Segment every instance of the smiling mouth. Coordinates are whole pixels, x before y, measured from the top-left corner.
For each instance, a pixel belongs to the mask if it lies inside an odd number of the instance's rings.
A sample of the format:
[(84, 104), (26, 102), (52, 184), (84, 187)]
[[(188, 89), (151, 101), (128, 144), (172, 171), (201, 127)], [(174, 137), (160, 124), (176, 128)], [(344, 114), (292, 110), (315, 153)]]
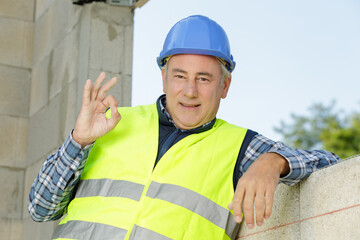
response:
[(200, 104), (192, 104), (180, 103), (181, 106), (189, 108), (195, 108), (200, 106)]

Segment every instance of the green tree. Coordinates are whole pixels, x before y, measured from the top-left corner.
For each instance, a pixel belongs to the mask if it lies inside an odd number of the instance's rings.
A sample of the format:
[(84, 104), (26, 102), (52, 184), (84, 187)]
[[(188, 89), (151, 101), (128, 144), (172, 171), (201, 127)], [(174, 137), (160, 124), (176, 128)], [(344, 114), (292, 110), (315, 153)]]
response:
[(291, 123), (280, 122), (280, 126), (274, 128), (276, 132), (281, 134), (284, 142), (293, 147), (297, 148), (310, 149), (321, 148), (335, 153), (342, 158), (349, 157), (360, 153), (360, 113), (353, 113), (346, 115), (344, 111), (335, 109), (336, 101), (332, 101), (329, 105), (324, 105), (320, 103), (315, 103), (309, 107), (309, 116), (304, 116), (295, 114), (291, 114)]

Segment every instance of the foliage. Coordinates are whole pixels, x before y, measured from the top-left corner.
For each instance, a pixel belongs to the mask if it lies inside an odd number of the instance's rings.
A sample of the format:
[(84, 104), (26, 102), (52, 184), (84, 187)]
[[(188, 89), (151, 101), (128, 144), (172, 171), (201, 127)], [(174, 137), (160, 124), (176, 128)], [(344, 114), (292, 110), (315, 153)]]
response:
[(353, 113), (346, 115), (342, 110), (335, 110), (335, 101), (332, 101), (328, 106), (319, 103), (315, 103), (309, 107), (309, 116), (306, 116), (291, 114), (291, 122), (287, 123), (281, 121), (280, 126), (274, 128), (276, 132), (280, 133), (283, 137), (284, 142), (291, 146), (296, 148), (309, 149), (321, 148), (335, 153), (342, 158), (349, 157), (360, 153), (360, 113)]

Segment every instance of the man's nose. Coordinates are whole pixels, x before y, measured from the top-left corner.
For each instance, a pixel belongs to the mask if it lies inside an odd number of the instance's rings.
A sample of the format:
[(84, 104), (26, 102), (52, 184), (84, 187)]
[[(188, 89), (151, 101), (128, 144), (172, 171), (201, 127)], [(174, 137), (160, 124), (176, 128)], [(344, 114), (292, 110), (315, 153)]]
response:
[(183, 90), (184, 91), (184, 95), (190, 98), (193, 98), (198, 96), (198, 91), (197, 87), (196, 80), (191, 80), (189, 79), (186, 83)]

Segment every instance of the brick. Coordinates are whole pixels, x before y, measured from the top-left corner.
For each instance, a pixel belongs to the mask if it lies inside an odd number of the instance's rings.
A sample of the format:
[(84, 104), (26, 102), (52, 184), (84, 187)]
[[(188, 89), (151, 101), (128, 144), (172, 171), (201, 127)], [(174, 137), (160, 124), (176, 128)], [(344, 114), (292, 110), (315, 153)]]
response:
[(0, 0), (0, 7), (1, 5), (0, 12), (0, 16), (2, 16), (28, 21), (33, 21), (34, 17), (34, 8), (35, 0), (22, 0), (12, 1), (4, 0)]
[(0, 167), (0, 183), (1, 181), (0, 190), (1, 194), (0, 195), (0, 200), (1, 204), (0, 209), (0, 218), (22, 219), (22, 212), (23, 190), (24, 174), (24, 170), (20, 169), (16, 169), (10, 168)]
[(26, 160), (27, 139), (28, 125), (28, 119), (24, 118), (13, 117), (4, 115), (0, 115), (0, 166), (17, 167), (24, 167)]
[(5, 114), (16, 116), (21, 116), (25, 117), (28, 116), (29, 103), (30, 71), (25, 69), (6, 66), (0, 65), (0, 113)]
[(12, 240), (22, 240), (22, 232), (23, 224), (21, 220), (11, 219), (0, 219), (0, 233), (1, 239)]
[(34, 26), (32, 22), (27, 22), (19, 20), (8, 18), (0, 17), (0, 27), (1, 31), (0, 44), (0, 63), (7, 65), (21, 67), (25, 67), (29, 68), (31, 66), (33, 50), (33, 30)]
[(29, 124), (28, 152), (28, 165), (36, 161), (41, 158), (45, 158), (48, 154), (57, 149), (60, 144), (60, 122), (61, 118), (60, 113), (60, 96), (57, 96), (44, 108), (30, 117)]

